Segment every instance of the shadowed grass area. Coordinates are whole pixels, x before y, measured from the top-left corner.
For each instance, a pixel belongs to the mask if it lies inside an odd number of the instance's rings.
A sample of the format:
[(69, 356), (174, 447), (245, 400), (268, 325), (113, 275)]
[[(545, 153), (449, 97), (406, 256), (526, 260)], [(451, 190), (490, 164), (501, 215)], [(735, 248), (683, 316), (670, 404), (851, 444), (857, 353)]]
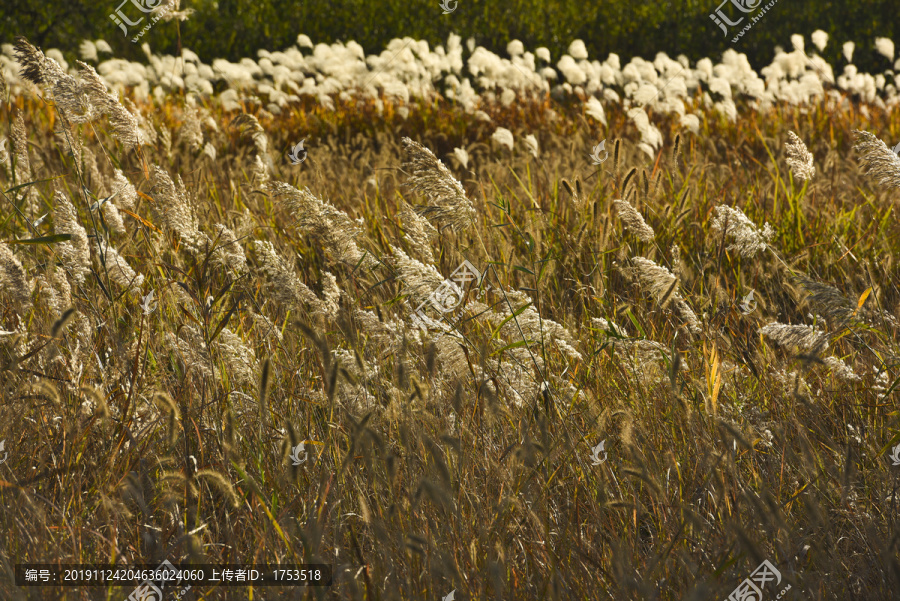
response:
[[(15, 563), (328, 563), (334, 567), (333, 587), (303, 589), (196, 586), (186, 596), (195, 599), (438, 599), (456, 589), (456, 599), (723, 599), (765, 559), (778, 569), (782, 581), (766, 585), (766, 599), (791, 585), (787, 598), (887, 599), (900, 583), (896, 516), (900, 471), (886, 456), (899, 441), (896, 409), (899, 228), (891, 191), (860, 170), (855, 128), (893, 141), (900, 130), (897, 113), (868, 107), (780, 109), (763, 116), (740, 104), (736, 123), (708, 111), (696, 136), (658, 124), (668, 144), (652, 159), (637, 148), (638, 134), (620, 110), (608, 109), (609, 129), (600, 129), (576, 108), (541, 99), (486, 110), (494, 123), (472, 122), (450, 104), (422, 104), (404, 121), (388, 103), (382, 118), (370, 106), (298, 107), (276, 119), (240, 120), (211, 106), (196, 114), (175, 96), (162, 106), (141, 106), (150, 143), (125, 152), (103, 122), (68, 126), (55, 108), (18, 97), (2, 107), (13, 164), (22, 165), (12, 123), (22, 115), (30, 169), (28, 180), (1, 169), (4, 208), (0, 236), (35, 287), (24, 299), (6, 274), (0, 297), (0, 436), (10, 457), (0, 467), (0, 592), (4, 599), (123, 599), (135, 587), (17, 588), (11, 582)], [(400, 139), (406, 135), (432, 150), (460, 181), (478, 217), (471, 227), (429, 229), (401, 205), (433, 202), (403, 186), (414, 173)], [(451, 327), (422, 334), (410, 322), (411, 312), (466, 259), (486, 274), (465, 287), (466, 301), (442, 316)], [(727, 221), (714, 224), (720, 204), (740, 208), (759, 230), (768, 222), (775, 232), (760, 251), (744, 257)], [(816, 174), (809, 182), (794, 179), (783, 148), (793, 129), (814, 156)], [(119, 190), (112, 205), (129, 194), (114, 178), (117, 166), (136, 189), (132, 206), (119, 205), (123, 229), (92, 203)], [(817, 345), (758, 331), (771, 323), (815, 326)], [(653, 236), (623, 226), (620, 198), (642, 217)], [(513, 130), (514, 152), (490, 139), (497, 125)], [(296, 167), (284, 155), (304, 137), (309, 158)], [(276, 199), (274, 181), (312, 193)], [(588, 155), (603, 138), (610, 157), (597, 167)], [(50, 216), (40, 226), (27, 225), (28, 207)], [(527, 133), (538, 137), (537, 157), (519, 144)], [(13, 243), (53, 234), (73, 237), (39, 244)], [(594, 466), (590, 450), (603, 440), (606, 460)], [(128, 277), (109, 247), (143, 280)], [(300, 466), (288, 458), (304, 442)], [(75, 223), (84, 228), (82, 261)], [(452, 152), (467, 150), (467, 168)]]

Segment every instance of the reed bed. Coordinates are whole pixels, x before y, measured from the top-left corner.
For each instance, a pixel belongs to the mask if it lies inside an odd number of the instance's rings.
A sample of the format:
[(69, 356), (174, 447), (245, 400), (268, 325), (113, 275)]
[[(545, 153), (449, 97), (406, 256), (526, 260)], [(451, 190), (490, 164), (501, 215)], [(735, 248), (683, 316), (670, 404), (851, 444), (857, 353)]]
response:
[[(900, 439), (894, 390), (899, 382), (900, 225), (893, 207), (900, 160), (883, 141), (900, 135), (897, 110), (852, 96), (763, 110), (738, 100), (734, 120), (695, 97), (696, 133), (672, 117), (641, 127), (626, 107), (608, 106), (601, 120), (584, 118), (583, 107), (543, 95), (517, 105), (485, 104), (494, 122), (474, 119), (451, 101), (423, 102), (404, 120), (386, 99), (268, 112), (253, 104), (236, 109), (177, 93), (163, 99), (120, 97), (106, 89), (89, 64), (72, 76), (22, 38), (16, 48), (32, 93), (12, 95), (3, 85), (0, 250), (0, 435), (9, 457), (0, 467), (0, 595), (4, 599), (124, 599), (134, 587), (18, 588), (12, 582), (15, 563), (329, 563), (335, 572), (330, 589), (193, 588), (192, 599), (438, 599), (455, 590), (456, 599), (723, 599), (765, 559), (779, 569), (790, 599), (889, 599), (900, 584), (899, 468), (887, 456)], [(412, 316), (465, 260), (481, 272), (447, 313), (428, 308), (425, 328)], [(307, 158), (297, 166), (285, 154), (307, 135)], [(609, 159), (595, 165), (590, 151), (605, 138)], [(605, 461), (592, 461), (592, 450), (603, 440)], [(289, 459), (302, 442), (305, 462)]]

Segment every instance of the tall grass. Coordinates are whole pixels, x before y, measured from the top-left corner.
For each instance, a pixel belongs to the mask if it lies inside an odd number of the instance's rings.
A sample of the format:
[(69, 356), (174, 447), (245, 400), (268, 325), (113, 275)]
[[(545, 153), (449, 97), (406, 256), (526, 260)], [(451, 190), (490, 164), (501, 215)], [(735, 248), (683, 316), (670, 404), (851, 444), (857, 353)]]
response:
[[(194, 112), (177, 99), (138, 108), (144, 143), (129, 151), (105, 117), (82, 121), (45, 87), (48, 100), (9, 98), (1, 114), (14, 143), (2, 179), (0, 327), (0, 433), (10, 457), (0, 468), (0, 597), (12, 599), (122, 599), (133, 587), (68, 589), (14, 587), (13, 564), (29, 562), (98, 563), (331, 563), (335, 569), (332, 589), (194, 588), (193, 598), (437, 599), (456, 589), (456, 599), (724, 598), (766, 558), (778, 568), (795, 598), (888, 599), (900, 583), (896, 514), (899, 470), (885, 456), (900, 440), (893, 392), (897, 384), (898, 224), (889, 191), (861, 170), (854, 129), (896, 138), (898, 116), (873, 106), (782, 108), (764, 116), (742, 106), (736, 124), (708, 112), (700, 130), (649, 161), (623, 111), (608, 110), (608, 131), (545, 99), (510, 116), (491, 108), (517, 138), (536, 134), (540, 153), (491, 143), (489, 130), (445, 106), (423, 107), (410, 119), (367, 124), (367, 109), (341, 105), (332, 113), (299, 110), (270, 121), (222, 113), (216, 106), (200, 107), (216, 124), (181, 129)], [(471, 227), (425, 227), (441, 196), (411, 190), (427, 163), (404, 135), (443, 161), (475, 210)], [(423, 335), (410, 322), (410, 312), (465, 259), (487, 274), (440, 328)], [(795, 180), (788, 161), (791, 130), (804, 142), (817, 167), (811, 180)], [(612, 161), (593, 166), (589, 149), (605, 136), (616, 139)], [(305, 135), (316, 141), (298, 168), (281, 153)], [(91, 205), (114, 193), (124, 232)], [(302, 441), (310, 459), (295, 467), (287, 456)], [(608, 460), (595, 467), (589, 453), (605, 439)], [(739, 305), (751, 290), (757, 305), (749, 313)], [(468, 169), (455, 158), (454, 147), (468, 151)], [(563, 119), (543, 122), (551, 105)]]

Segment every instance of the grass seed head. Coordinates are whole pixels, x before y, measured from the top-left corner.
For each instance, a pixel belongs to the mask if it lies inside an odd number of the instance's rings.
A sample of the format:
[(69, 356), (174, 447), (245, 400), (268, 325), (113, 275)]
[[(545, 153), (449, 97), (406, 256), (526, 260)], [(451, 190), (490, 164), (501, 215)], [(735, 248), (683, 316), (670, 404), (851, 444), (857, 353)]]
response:
[(804, 180), (811, 180), (815, 173), (815, 169), (812, 155), (808, 150), (805, 144), (792, 130), (787, 133), (791, 141), (785, 145), (788, 155), (787, 161), (795, 177)]
[(822, 331), (812, 326), (804, 325), (791, 325), (774, 322), (758, 329), (758, 333), (764, 336), (779, 346), (787, 348), (796, 347), (800, 352), (811, 353), (818, 353), (828, 348), (828, 336)]
[(900, 187), (900, 156), (890, 150), (884, 142), (869, 132), (856, 130), (857, 140), (855, 148), (861, 155), (861, 163), (866, 170), (866, 174), (874, 176), (879, 184), (889, 189)]
[(403, 143), (409, 157), (404, 167), (412, 172), (406, 184), (411, 188), (423, 194), (427, 198), (429, 205), (415, 207), (417, 212), (428, 219), (434, 219), (449, 226), (456, 231), (466, 229), (474, 223), (476, 210), (466, 196), (465, 191), (460, 182), (454, 178), (449, 170), (431, 151), (409, 138), (403, 138)]
[(651, 242), (655, 236), (655, 232), (645, 221), (640, 213), (626, 201), (620, 199), (612, 202), (617, 210), (619, 218), (627, 229), (633, 233), (637, 238), (644, 242)]
[(84, 84), (84, 90), (96, 112), (106, 114), (113, 131), (126, 150), (144, 143), (144, 137), (139, 127), (138, 119), (120, 103), (117, 96), (109, 93), (106, 87), (93, 67), (78, 60), (80, 74)]
[(6, 244), (0, 241), (0, 288), (23, 310), (27, 310), (31, 305), (31, 293), (34, 284), (29, 281), (26, 273), (21, 263)]
[(734, 208), (719, 204), (715, 209), (715, 214), (710, 227), (710, 231), (720, 237), (732, 240), (732, 244), (728, 245), (727, 250), (735, 250), (744, 257), (749, 258), (766, 249), (770, 240), (774, 235), (774, 230), (767, 222), (761, 230), (738, 208)]

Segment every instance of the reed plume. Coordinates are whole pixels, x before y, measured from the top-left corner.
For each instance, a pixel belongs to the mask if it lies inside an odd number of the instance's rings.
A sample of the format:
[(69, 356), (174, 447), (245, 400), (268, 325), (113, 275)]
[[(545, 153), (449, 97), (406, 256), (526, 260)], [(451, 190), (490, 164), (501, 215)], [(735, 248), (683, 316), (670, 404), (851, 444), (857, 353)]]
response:
[(32, 45), (26, 38), (20, 36), (15, 39), (15, 54), (18, 61), (22, 66), (21, 76), (37, 85), (42, 85), (55, 103), (62, 116), (72, 123), (85, 123), (92, 120), (96, 115), (91, 101), (83, 84), (65, 72), (56, 61), (45, 56), (43, 52)]
[(193, 254), (197, 254), (205, 250), (211, 241), (204, 233), (199, 230), (199, 223), (189, 196), (180, 175), (176, 175), (175, 183), (166, 170), (155, 164), (151, 170), (151, 192), (154, 198), (154, 208), (158, 215), (165, 231), (177, 234), (185, 247)]
[(50, 311), (50, 315), (54, 320), (58, 319), (72, 306), (71, 287), (63, 269), (53, 265), (42, 275), (36, 278), (36, 282), (39, 293), (38, 297), (41, 301)]
[(445, 379), (453, 381), (466, 377), (469, 373), (469, 362), (463, 349), (465, 345), (464, 339), (460, 335), (453, 333), (445, 332), (436, 336), (434, 342), (437, 352), (437, 356), (442, 368), (441, 372)]
[(655, 236), (655, 232), (645, 221), (641, 214), (626, 201), (621, 199), (613, 201), (614, 206), (616, 207), (619, 218), (627, 229), (633, 233), (638, 239), (644, 242), (651, 242)]
[(890, 150), (886, 144), (870, 132), (853, 130), (857, 137), (857, 142), (854, 147), (861, 156), (860, 162), (866, 170), (866, 174), (876, 177), (879, 184), (889, 189), (900, 187), (900, 156)]
[(68, 241), (60, 243), (57, 247), (58, 254), (63, 264), (72, 276), (75, 282), (80, 285), (84, 283), (85, 279), (91, 272), (91, 261), (89, 241), (86, 231), (78, 221), (76, 209), (67, 196), (61, 191), (57, 190), (54, 196), (53, 214), (54, 222), (54, 231), (58, 234), (68, 234), (72, 237)]
[(360, 328), (376, 345), (382, 348), (382, 357), (392, 354), (400, 348), (406, 328), (406, 324), (399, 320), (383, 321), (373, 312), (357, 309), (353, 313)]
[(118, 205), (129, 211), (134, 211), (136, 203), (138, 199), (137, 192), (134, 186), (126, 177), (120, 169), (115, 169), (112, 186), (112, 192), (116, 194), (115, 198)]
[(665, 308), (670, 302), (674, 303), (678, 313), (686, 323), (688, 328), (693, 333), (698, 335), (701, 331), (701, 324), (696, 315), (683, 298), (678, 290), (678, 282), (676, 276), (667, 269), (644, 257), (632, 257), (633, 271), (643, 286), (648, 287), (651, 293), (661, 307)]
[(173, 353), (181, 359), (185, 373), (203, 379), (218, 378), (219, 371), (212, 362), (210, 353), (201, 331), (193, 325), (187, 324), (178, 330), (177, 336), (174, 332), (166, 332), (163, 338), (164, 343)]
[(190, 150), (194, 152), (203, 146), (204, 140), (201, 128), (198, 109), (195, 107), (186, 107), (184, 114), (184, 119), (181, 131), (181, 139), (185, 141)]
[(528, 150), (533, 156), (535, 158), (539, 158), (539, 148), (537, 138), (532, 134), (528, 134), (530, 135), (525, 136), (524, 141)]
[(466, 150), (462, 148), (456, 147), (458, 148), (454, 148), (454, 155), (460, 163), (463, 168), (467, 168), (469, 156)]
[(427, 199), (429, 204), (416, 207), (416, 211), (421, 215), (450, 227), (455, 231), (466, 229), (474, 223), (476, 210), (466, 196), (465, 191), (460, 182), (455, 179), (447, 167), (428, 149), (408, 138), (404, 137), (402, 141), (410, 159), (403, 166), (412, 172), (406, 184), (412, 189), (421, 192)]
[(861, 381), (862, 379), (854, 370), (838, 357), (830, 356), (823, 359), (826, 366), (830, 368), (833, 374), (839, 379), (847, 381)]
[(31, 296), (33, 282), (30, 282), (22, 265), (5, 243), (0, 242), (0, 289), (6, 294), (23, 310), (27, 310), (32, 305)]
[(94, 68), (78, 60), (80, 74), (85, 83), (84, 89), (97, 113), (106, 115), (116, 137), (123, 145), (126, 150), (144, 143), (144, 137), (139, 127), (138, 119), (120, 103), (117, 95), (110, 94)]
[(810, 302), (822, 315), (837, 325), (843, 325), (850, 322), (856, 311), (856, 307), (843, 293), (833, 286), (818, 282), (801, 274), (795, 277), (807, 294), (806, 300)]
[(215, 250), (213, 254), (213, 260), (224, 267), (229, 270), (233, 277), (239, 277), (248, 271), (247, 260), (243, 249), (233, 231), (224, 225), (216, 224), (214, 228), (217, 234), (217, 240)]
[[(575, 347), (575, 337), (563, 326), (557, 322), (540, 315), (536, 308), (533, 300), (527, 293), (517, 290), (512, 290), (505, 293), (508, 303), (504, 302), (499, 306), (499, 311), (486, 314), (486, 320), (496, 326), (504, 322), (500, 332), (509, 340), (521, 340), (522, 336), (527, 340), (556, 345), (564, 354), (574, 361), (580, 361), (584, 358)], [(511, 318), (514, 312), (518, 313), (515, 318)]]
[(25, 37), (20, 36), (15, 39), (15, 55), (17, 60), (22, 67), (20, 73), (23, 78), (37, 85), (52, 85), (56, 80), (66, 75), (56, 62), (49, 59), (38, 49), (31, 44)]
[(787, 161), (795, 177), (799, 179), (806, 180), (812, 179), (815, 174), (815, 168), (812, 154), (809, 152), (805, 144), (793, 131), (789, 131), (788, 134), (790, 141), (785, 145), (788, 156)]
[(243, 341), (241, 337), (225, 326), (221, 331), (213, 346), (220, 355), (226, 367), (230, 380), (247, 390), (254, 389), (258, 381), (259, 363), (253, 351)]
[(102, 264), (105, 266), (111, 280), (124, 289), (130, 289), (135, 292), (139, 292), (144, 280), (144, 276), (135, 272), (121, 256), (116, 249), (101, 240), (95, 246), (99, 254), (102, 258)]
[(710, 226), (710, 230), (719, 237), (723, 237), (732, 241), (726, 250), (735, 250), (742, 256), (747, 258), (755, 256), (759, 252), (768, 248), (768, 243), (774, 235), (774, 230), (767, 222), (761, 230), (738, 208), (734, 208), (719, 204), (715, 209), (715, 215)]
[(259, 154), (256, 154), (253, 165), (251, 168), (251, 184), (256, 188), (262, 188), (267, 185), (270, 180), (269, 167)]
[(758, 329), (758, 333), (766, 337), (779, 346), (787, 348), (797, 347), (800, 352), (818, 353), (828, 348), (828, 338), (826, 333), (812, 326), (804, 325), (791, 325), (774, 322)]
[(256, 117), (250, 114), (242, 113), (231, 122), (231, 126), (238, 127), (241, 131), (242, 135), (249, 135), (253, 142), (259, 155), (265, 157), (268, 147), (268, 138), (264, 130)]
[(401, 199), (401, 210), (399, 215), (403, 221), (403, 227), (404, 237), (419, 257), (429, 264), (435, 263), (435, 259), (432, 251), (431, 244), (433, 237), (437, 235), (437, 231), (428, 220), (424, 218), (414, 211), (412, 207), (405, 201)]
[(392, 257), (391, 262), (399, 273), (399, 278), (418, 304), (429, 299), (434, 291), (444, 282), (444, 278), (434, 265), (428, 265), (408, 256), (400, 247), (392, 246)]
[(502, 146), (506, 146), (511, 152), (514, 146), (514, 138), (511, 131), (502, 127), (498, 127), (492, 135), (492, 139)]
[[(12, 170), (17, 184), (23, 184), (33, 180), (34, 178), (28, 151), (28, 143), (23, 116), (20, 110), (14, 108), (10, 134), (11, 148), (11, 155), (15, 164)], [(23, 192), (25, 199), (25, 213), (31, 216), (36, 216), (39, 209), (39, 195), (36, 186), (28, 186)]]
[(272, 181), (267, 184), (266, 189), (271, 196), (291, 211), (296, 220), (295, 226), (315, 239), (336, 259), (352, 267), (359, 265), (366, 268), (373, 266), (377, 263), (373, 256), (360, 250), (355, 240), (361, 229), (360, 222), (354, 222), (347, 214), (312, 194), (308, 188), (301, 190), (282, 182)]
[(6, 145), (8, 140), (4, 139), (0, 139), (0, 167), (1, 165), (9, 178), (12, 173), (12, 166), (11, 155), (10, 155)]
[(260, 271), (267, 276), (270, 282), (270, 289), (276, 301), (290, 307), (294, 307), (306, 305), (310, 307), (314, 315), (328, 316), (330, 312), (329, 307), (320, 299), (298, 278), (293, 270), (275, 249), (271, 242), (256, 240), (254, 246), (259, 262)]

